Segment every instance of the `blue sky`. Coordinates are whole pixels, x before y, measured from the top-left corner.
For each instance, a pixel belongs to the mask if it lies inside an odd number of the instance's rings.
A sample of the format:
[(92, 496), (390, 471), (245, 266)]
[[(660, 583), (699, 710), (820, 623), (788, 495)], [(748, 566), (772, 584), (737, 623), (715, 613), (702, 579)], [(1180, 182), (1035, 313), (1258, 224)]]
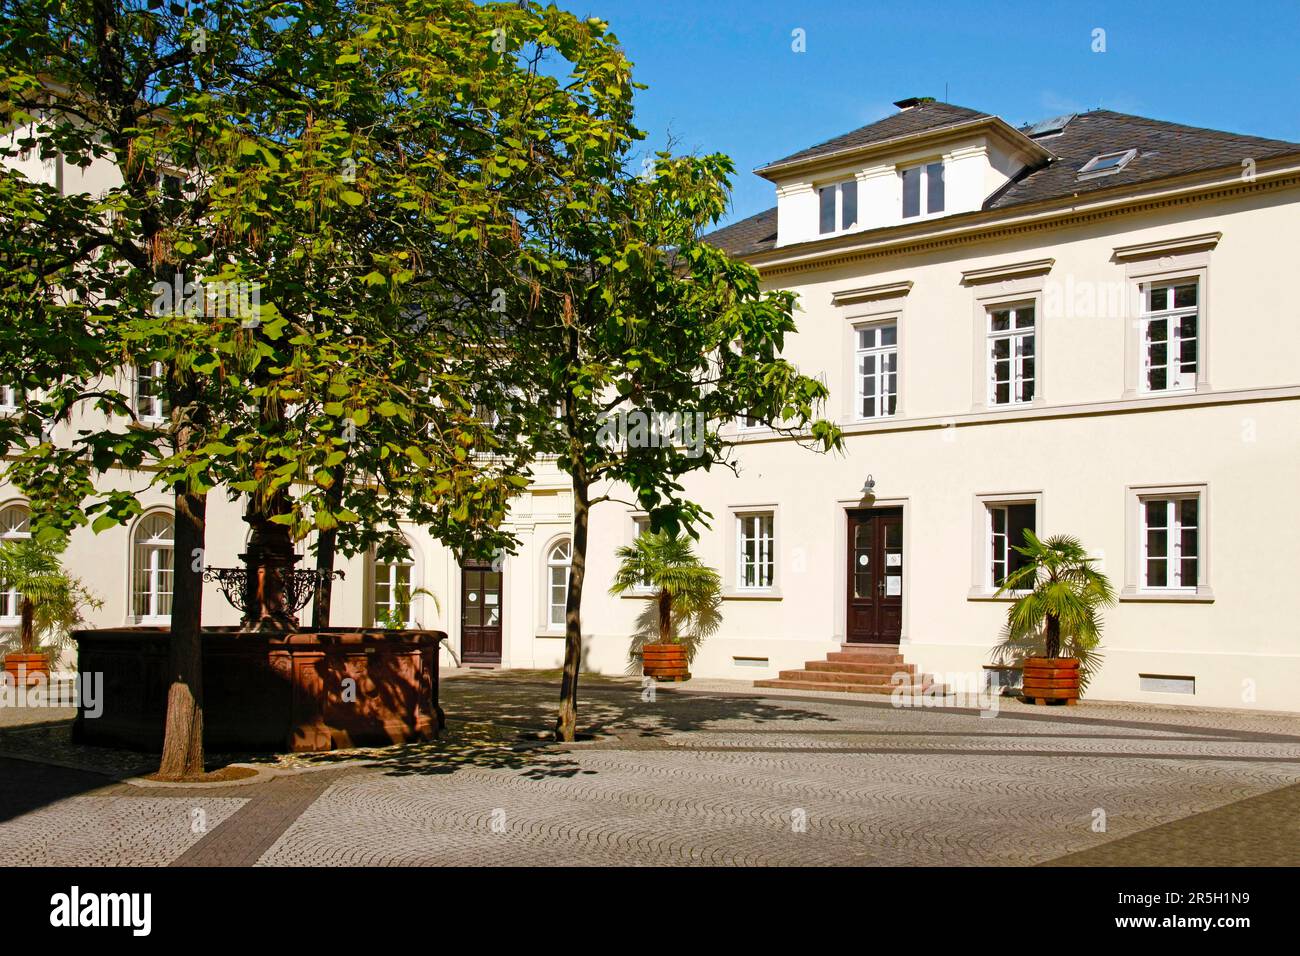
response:
[[(608, 20), (634, 63), (636, 79), (650, 87), (639, 95), (637, 120), (649, 136), (647, 149), (663, 148), (671, 136), (679, 152), (722, 151), (738, 165), (731, 221), (773, 206), (772, 186), (750, 173), (754, 167), (894, 112), (893, 101), (909, 96), (932, 96), (958, 104), (994, 113), (1015, 124), (1099, 106), (1188, 124), (1296, 141), (1300, 134), (1300, 0), (1246, 0), (1242, 2), (978, 2), (773, 2), (769, 0), (558, 0), (567, 10)], [(793, 30), (805, 30), (806, 53), (792, 52)], [(1093, 30), (1105, 29), (1105, 53), (1092, 52)]]

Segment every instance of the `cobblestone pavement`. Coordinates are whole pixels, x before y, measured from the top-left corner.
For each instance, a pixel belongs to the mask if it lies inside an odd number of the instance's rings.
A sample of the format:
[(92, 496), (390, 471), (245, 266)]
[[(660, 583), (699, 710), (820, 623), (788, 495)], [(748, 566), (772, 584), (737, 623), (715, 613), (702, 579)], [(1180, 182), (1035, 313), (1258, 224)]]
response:
[[(556, 684), (547, 674), (458, 675), (443, 684), (452, 732), (434, 745), (281, 760), (282, 775), (266, 784), (198, 790), (139, 788), (24, 761), (1, 761), (0, 864), (41, 862), (308, 865), (673, 865), (1239, 864), (1300, 864), (1300, 716), (1117, 705), (1056, 709), (1007, 707), (994, 719), (955, 709), (896, 709), (886, 701), (764, 695), (720, 682), (660, 690), (645, 701), (638, 681), (592, 680), (585, 683), (580, 712), (595, 738), (560, 749), (538, 739), (553, 713)], [(206, 833), (187, 832), (195, 809), (206, 813)], [(45, 856), (19, 858), (17, 851), (34, 842)], [(22, 776), (37, 782), (27, 789), (13, 783)]]

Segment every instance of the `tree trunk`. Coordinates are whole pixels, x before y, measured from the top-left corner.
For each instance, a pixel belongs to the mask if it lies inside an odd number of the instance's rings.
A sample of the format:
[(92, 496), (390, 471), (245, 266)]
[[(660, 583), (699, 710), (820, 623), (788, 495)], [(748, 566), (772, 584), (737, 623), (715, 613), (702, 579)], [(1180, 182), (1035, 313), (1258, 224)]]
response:
[(1049, 613), (1046, 617), (1046, 628), (1045, 645), (1046, 657), (1055, 658), (1059, 656), (1060, 648), (1060, 622), (1058, 617)]
[(574, 505), (574, 516), (571, 564), (566, 600), (566, 620), (565, 653), (560, 702), (555, 731), (556, 741), (571, 742), (575, 739), (579, 672), (582, 650), (581, 623), (580, 611), (587, 549), (589, 510), (589, 484), (580, 471), (575, 470), (572, 482)]
[(671, 622), (672, 606), (671, 596), (667, 589), (661, 589), (658, 596), (659, 640), (661, 644), (673, 643)]
[(25, 654), (35, 653), (34, 614), (34, 603), (28, 596), (24, 594), (20, 603), (20, 651)]
[[(331, 619), (332, 585), (337, 546), (337, 529), (333, 528), (321, 532), (318, 536), (317, 545), (316, 566), (318, 573), (315, 593), (313, 598), (312, 625), (313, 629), (329, 628)], [(327, 502), (332, 512), (337, 512), (342, 503), (343, 480), (341, 475), (334, 485), (327, 490)]]
[(167, 779), (199, 777), (204, 770), (203, 729), (203, 686), (201, 633), (203, 548), (205, 544), (206, 492), (198, 493), (177, 491), (175, 498), (176, 509), (174, 539), (174, 585), (169, 659), (170, 679), (163, 749), (158, 775)]

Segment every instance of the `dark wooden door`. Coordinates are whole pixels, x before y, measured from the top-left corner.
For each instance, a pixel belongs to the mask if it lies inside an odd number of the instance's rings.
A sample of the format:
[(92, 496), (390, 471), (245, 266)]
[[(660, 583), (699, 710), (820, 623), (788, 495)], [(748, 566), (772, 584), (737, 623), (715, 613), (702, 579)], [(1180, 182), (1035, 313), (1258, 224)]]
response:
[(468, 663), (500, 663), (502, 654), (502, 623), (503, 567), (477, 563), (462, 566), (461, 612), (461, 659)]
[(881, 509), (848, 512), (846, 641), (850, 643), (875, 643), (898, 644), (900, 640), (904, 581), (903, 542), (903, 518), (901, 509)]

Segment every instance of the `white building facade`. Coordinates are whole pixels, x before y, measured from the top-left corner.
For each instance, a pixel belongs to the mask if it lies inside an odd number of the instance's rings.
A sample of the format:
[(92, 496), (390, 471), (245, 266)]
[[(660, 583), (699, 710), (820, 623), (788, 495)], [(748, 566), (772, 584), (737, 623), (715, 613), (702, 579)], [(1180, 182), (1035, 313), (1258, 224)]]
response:
[[(797, 334), (787, 339), (787, 357), (830, 387), (828, 414), (845, 430), (844, 453), (819, 455), (763, 426), (736, 426), (738, 476), (720, 469), (686, 478), (687, 493), (714, 515), (696, 549), (724, 578), (723, 626), (700, 647), (691, 670), (700, 677), (764, 679), (852, 643), (897, 643), (909, 662), (935, 675), (978, 673), (990, 661), (1008, 606), (995, 584), (1015, 563), (1023, 529), (1079, 536), (1119, 590), (1119, 604), (1106, 613), (1102, 665), (1089, 690), (1090, 698), (1300, 711), (1300, 595), (1289, 580), (1300, 567), (1300, 516), (1291, 501), (1300, 481), (1300, 300), (1292, 294), (1300, 239), (1300, 145), (1194, 129), (1100, 110), (1017, 130), (992, 115), (913, 99), (897, 115), (758, 170), (773, 183), (776, 208), (722, 230), (713, 241), (758, 267), (767, 287), (798, 292)], [(419, 529), (403, 529), (413, 547), (409, 564), (345, 560), (332, 611), (335, 624), (372, 623), (396, 613), (415, 625), (445, 629), (459, 659), (505, 667), (557, 667), (563, 656), (563, 592), (570, 556), (571, 500), (565, 477), (544, 466), (509, 516), (521, 546), (491, 566), (464, 567)], [(148, 492), (149, 511), (129, 527), (74, 536), (70, 564), (106, 602), (97, 624), (166, 623), (172, 566), (167, 498)], [(645, 516), (609, 501), (592, 512), (584, 621), (584, 665), (607, 674), (636, 671), (628, 646), (643, 599), (608, 596), (617, 550), (643, 529)], [(239, 505), (214, 494), (209, 520), (209, 563), (234, 565), (245, 540)], [(21, 495), (0, 485), (0, 538), (25, 534)], [(238, 616), (213, 588), (205, 597), (206, 620), (233, 624)], [(16, 608), (0, 593), (0, 627)]]

